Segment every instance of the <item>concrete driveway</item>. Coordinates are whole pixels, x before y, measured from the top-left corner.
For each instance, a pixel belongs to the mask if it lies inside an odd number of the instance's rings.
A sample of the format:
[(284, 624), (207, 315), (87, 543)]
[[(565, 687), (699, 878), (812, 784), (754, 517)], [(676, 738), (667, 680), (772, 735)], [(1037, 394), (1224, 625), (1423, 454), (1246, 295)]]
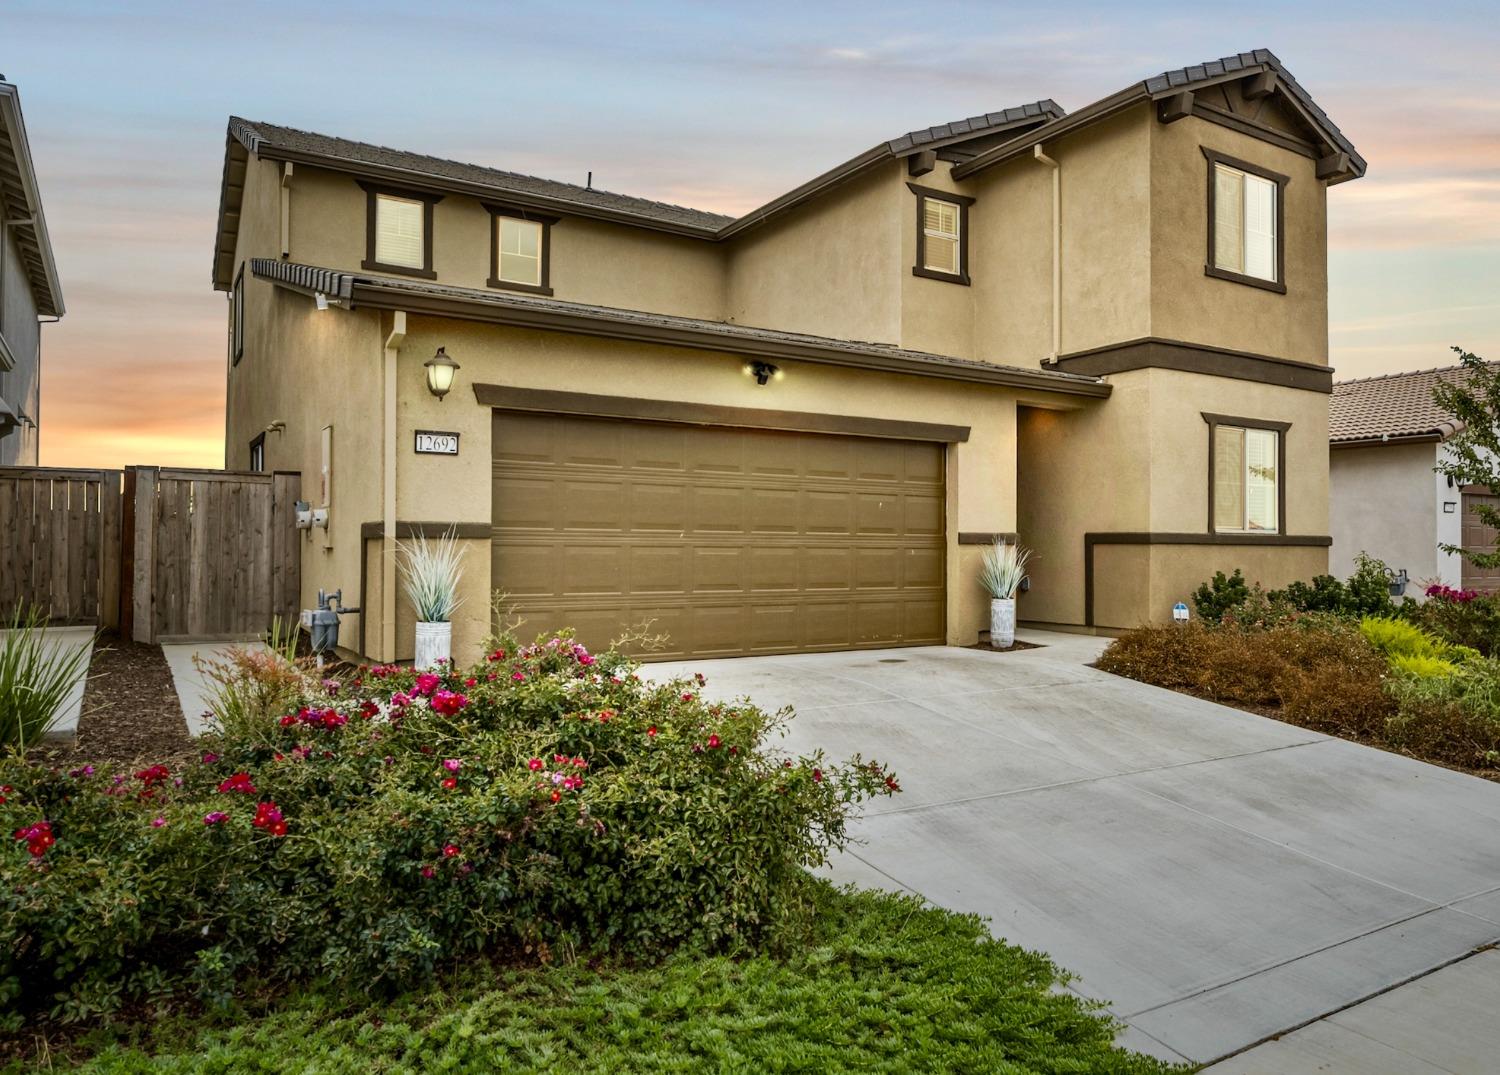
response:
[(862, 843), (833, 864), (835, 879), (919, 893), (941, 906), (990, 917), (995, 935), (1047, 953), (1077, 976), (1076, 991), (1105, 1001), (1129, 1025), (1120, 1043), (1165, 1057), (1207, 1062), (1356, 1002), (1500, 939), (1500, 786), (1086, 668), (1103, 648), (1101, 639), (1022, 631), (1045, 648), (998, 654), (949, 647), (688, 662), (650, 666), (653, 678), (702, 671), (712, 698), (751, 697), (764, 708), (796, 707), (782, 750), (801, 752), (820, 747), (837, 760), (857, 751), (893, 766), (905, 793), (871, 805), (856, 830)]

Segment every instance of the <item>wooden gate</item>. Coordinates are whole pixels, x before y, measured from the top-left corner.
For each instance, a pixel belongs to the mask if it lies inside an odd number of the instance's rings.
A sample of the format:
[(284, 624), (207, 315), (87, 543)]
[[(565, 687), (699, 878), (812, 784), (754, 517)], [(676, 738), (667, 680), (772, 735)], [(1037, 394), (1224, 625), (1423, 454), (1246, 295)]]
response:
[(121, 570), (122, 501), (120, 471), (0, 467), (0, 619), (8, 623), (20, 608), (34, 608), (55, 624), (95, 624), (107, 627), (118, 626)]
[(296, 620), (300, 602), (300, 551), (294, 506), (300, 491), (300, 477), (294, 473), (260, 473), (137, 467), (126, 470), (126, 523), (135, 536), (128, 548), (130, 591), (127, 613), (130, 635), (138, 642), (159, 642), (250, 638), (266, 632), (276, 618), (288, 623)]

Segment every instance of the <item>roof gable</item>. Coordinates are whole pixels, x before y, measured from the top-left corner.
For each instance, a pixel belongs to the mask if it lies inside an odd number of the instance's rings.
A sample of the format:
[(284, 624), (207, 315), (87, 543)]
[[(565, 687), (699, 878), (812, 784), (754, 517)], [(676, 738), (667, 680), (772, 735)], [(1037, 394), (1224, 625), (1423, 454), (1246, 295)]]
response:
[(1162, 102), (1188, 94), (1181, 102), (1198, 113), (1274, 141), (1279, 133), (1292, 145), (1305, 143), (1318, 154), (1320, 177), (1334, 183), (1364, 176), (1367, 164), (1354, 146), (1271, 51), (1259, 49), (1187, 67), (1169, 70), (1146, 79), (1060, 119), (1054, 120), (954, 168), (953, 177), (961, 179), (1030, 151), (1032, 147), (1145, 102)]
[(17, 242), (22, 262), (39, 314), (60, 317), (65, 312), (61, 288), (51, 246), (16, 87), (0, 79), (0, 195), (0, 205), (7, 206), (16, 217), (9, 222), (9, 230)]

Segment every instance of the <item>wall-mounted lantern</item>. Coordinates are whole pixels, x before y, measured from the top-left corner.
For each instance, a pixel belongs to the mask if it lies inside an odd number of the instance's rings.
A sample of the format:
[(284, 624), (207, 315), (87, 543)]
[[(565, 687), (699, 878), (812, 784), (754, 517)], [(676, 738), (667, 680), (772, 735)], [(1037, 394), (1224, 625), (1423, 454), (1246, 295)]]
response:
[(441, 400), (452, 388), (457, 370), (462, 367), (447, 355), (444, 347), (439, 347), (435, 355), (425, 363), (427, 386), (432, 395)]

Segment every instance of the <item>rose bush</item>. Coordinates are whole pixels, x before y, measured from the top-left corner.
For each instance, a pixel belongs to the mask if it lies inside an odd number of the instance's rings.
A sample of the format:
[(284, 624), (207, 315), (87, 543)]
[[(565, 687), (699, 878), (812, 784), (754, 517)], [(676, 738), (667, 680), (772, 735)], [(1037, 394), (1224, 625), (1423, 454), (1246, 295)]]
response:
[[(190, 989), (207, 998), (230, 998), (245, 982), (316, 977), (357, 988), (409, 985), (469, 955), (508, 949), (539, 961), (597, 951), (646, 960), (688, 945), (715, 952), (775, 948), (810, 912), (807, 872), (844, 843), (851, 806), (900, 788), (879, 763), (778, 757), (766, 742), (779, 720), (749, 704), (704, 701), (701, 679), (651, 684), (619, 654), (592, 655), (563, 634), (522, 648), (505, 638), (475, 668), (419, 674), (393, 667), (368, 668), (342, 682), (303, 677), (287, 710), (250, 721), (243, 706), (224, 731), (205, 738), (202, 759), (177, 772), (159, 764), (130, 772), (44, 769), (13, 758), (0, 763), (0, 818), (14, 838), (0, 859), (0, 1004), (13, 1026), (39, 1014), (75, 1021)], [(265, 696), (252, 661), (239, 672), (246, 695)]]

